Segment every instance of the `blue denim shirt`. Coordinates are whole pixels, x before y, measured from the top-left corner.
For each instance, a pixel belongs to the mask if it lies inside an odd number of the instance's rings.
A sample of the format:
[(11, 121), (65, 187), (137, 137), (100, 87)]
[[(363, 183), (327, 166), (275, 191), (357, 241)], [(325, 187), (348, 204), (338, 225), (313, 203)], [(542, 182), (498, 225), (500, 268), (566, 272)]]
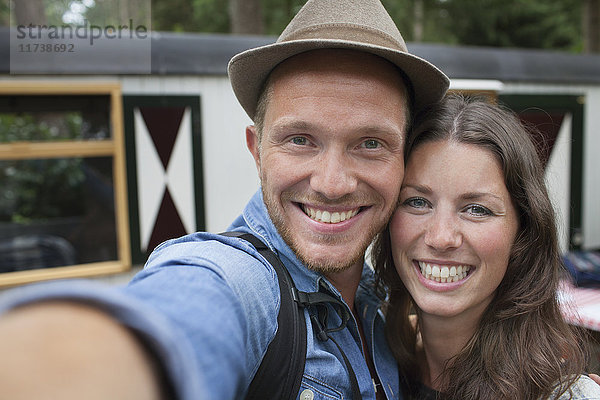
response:
[[(53, 288), (46, 297), (81, 297), (106, 309), (145, 338), (153, 347), (165, 366), (181, 397), (187, 399), (242, 399), (277, 328), (277, 317), (280, 299), (277, 280), (273, 267), (244, 240), (207, 233), (196, 233), (163, 243), (151, 255), (144, 269), (119, 293), (103, 289)], [(277, 252), (299, 290), (311, 292), (324, 288), (343, 301), (339, 292), (320, 274), (305, 268), (278, 234), (268, 215), (259, 191), (251, 200), (240, 217), (235, 220), (229, 229), (253, 233)], [(332, 341), (322, 342), (315, 338), (310, 320), (307, 316), (307, 359), (300, 393), (310, 391), (314, 399), (351, 399), (350, 383), (342, 356)], [(397, 367), (384, 338), (379, 302), (372, 292), (372, 271), (365, 266), (355, 301), (375, 367), (388, 399), (401, 399)], [(331, 334), (347, 355), (356, 374), (363, 399), (375, 400), (375, 393), (369, 370), (364, 358), (356, 323), (352, 317), (345, 329)], [(339, 322), (337, 315), (329, 313), (332, 325)], [(39, 290), (32, 297), (45, 297)]]

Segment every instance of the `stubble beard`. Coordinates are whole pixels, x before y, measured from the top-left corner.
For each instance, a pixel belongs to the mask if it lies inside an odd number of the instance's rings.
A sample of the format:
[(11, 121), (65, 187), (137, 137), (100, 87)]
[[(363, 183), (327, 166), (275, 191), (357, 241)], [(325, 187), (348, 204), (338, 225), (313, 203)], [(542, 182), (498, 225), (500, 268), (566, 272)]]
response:
[[(335, 262), (319, 255), (307, 254), (297, 241), (292, 231), (294, 228), (289, 226), (286, 222), (284, 213), (277, 204), (277, 200), (263, 188), (262, 186), (263, 198), (265, 204), (269, 215), (279, 234), (301, 262), (309, 269), (320, 273), (326, 275), (345, 271), (359, 263), (363, 262), (365, 253), (368, 247), (377, 233), (381, 231), (391, 216), (394, 210), (390, 210), (385, 219), (380, 223), (376, 225), (372, 224), (364, 234), (360, 242), (343, 260)], [(322, 235), (323, 244), (339, 242), (344, 240), (344, 238), (334, 237), (327, 235)], [(349, 240), (354, 240), (354, 237), (349, 237)]]

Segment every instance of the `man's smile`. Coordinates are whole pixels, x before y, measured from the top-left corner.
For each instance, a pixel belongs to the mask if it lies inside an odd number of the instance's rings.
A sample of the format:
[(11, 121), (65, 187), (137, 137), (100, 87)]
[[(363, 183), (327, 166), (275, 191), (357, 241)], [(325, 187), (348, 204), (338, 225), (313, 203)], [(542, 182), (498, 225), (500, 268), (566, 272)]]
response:
[(304, 213), (312, 219), (318, 222), (334, 224), (342, 222), (352, 218), (358, 214), (361, 208), (360, 207), (339, 211), (331, 211), (317, 208), (317, 207), (300, 204), (300, 206)]

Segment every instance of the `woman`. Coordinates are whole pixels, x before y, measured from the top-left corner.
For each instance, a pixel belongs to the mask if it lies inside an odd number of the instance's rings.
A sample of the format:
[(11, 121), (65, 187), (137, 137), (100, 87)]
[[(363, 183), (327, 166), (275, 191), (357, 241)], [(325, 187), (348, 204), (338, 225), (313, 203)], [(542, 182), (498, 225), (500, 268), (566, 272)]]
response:
[(491, 399), (600, 398), (600, 388), (582, 373), (585, 363), (582, 339), (577, 330), (564, 322), (555, 296), (562, 269), (557, 242), (554, 214), (545, 187), (542, 167), (528, 133), (511, 113), (481, 100), (471, 100), (451, 95), (418, 117), (405, 149), (406, 169), (398, 207), (386, 230), (376, 241), (373, 256), (380, 286), (388, 288), (387, 337), (399, 365), (405, 398)]

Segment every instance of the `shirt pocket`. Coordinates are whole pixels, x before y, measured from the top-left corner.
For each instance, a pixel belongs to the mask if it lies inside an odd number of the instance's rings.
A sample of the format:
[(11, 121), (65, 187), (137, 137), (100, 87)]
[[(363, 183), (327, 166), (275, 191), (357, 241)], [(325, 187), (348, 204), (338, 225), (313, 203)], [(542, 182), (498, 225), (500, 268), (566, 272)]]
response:
[(304, 374), (302, 380), (297, 400), (340, 400), (344, 399), (343, 394), (331, 386), (309, 375)]

